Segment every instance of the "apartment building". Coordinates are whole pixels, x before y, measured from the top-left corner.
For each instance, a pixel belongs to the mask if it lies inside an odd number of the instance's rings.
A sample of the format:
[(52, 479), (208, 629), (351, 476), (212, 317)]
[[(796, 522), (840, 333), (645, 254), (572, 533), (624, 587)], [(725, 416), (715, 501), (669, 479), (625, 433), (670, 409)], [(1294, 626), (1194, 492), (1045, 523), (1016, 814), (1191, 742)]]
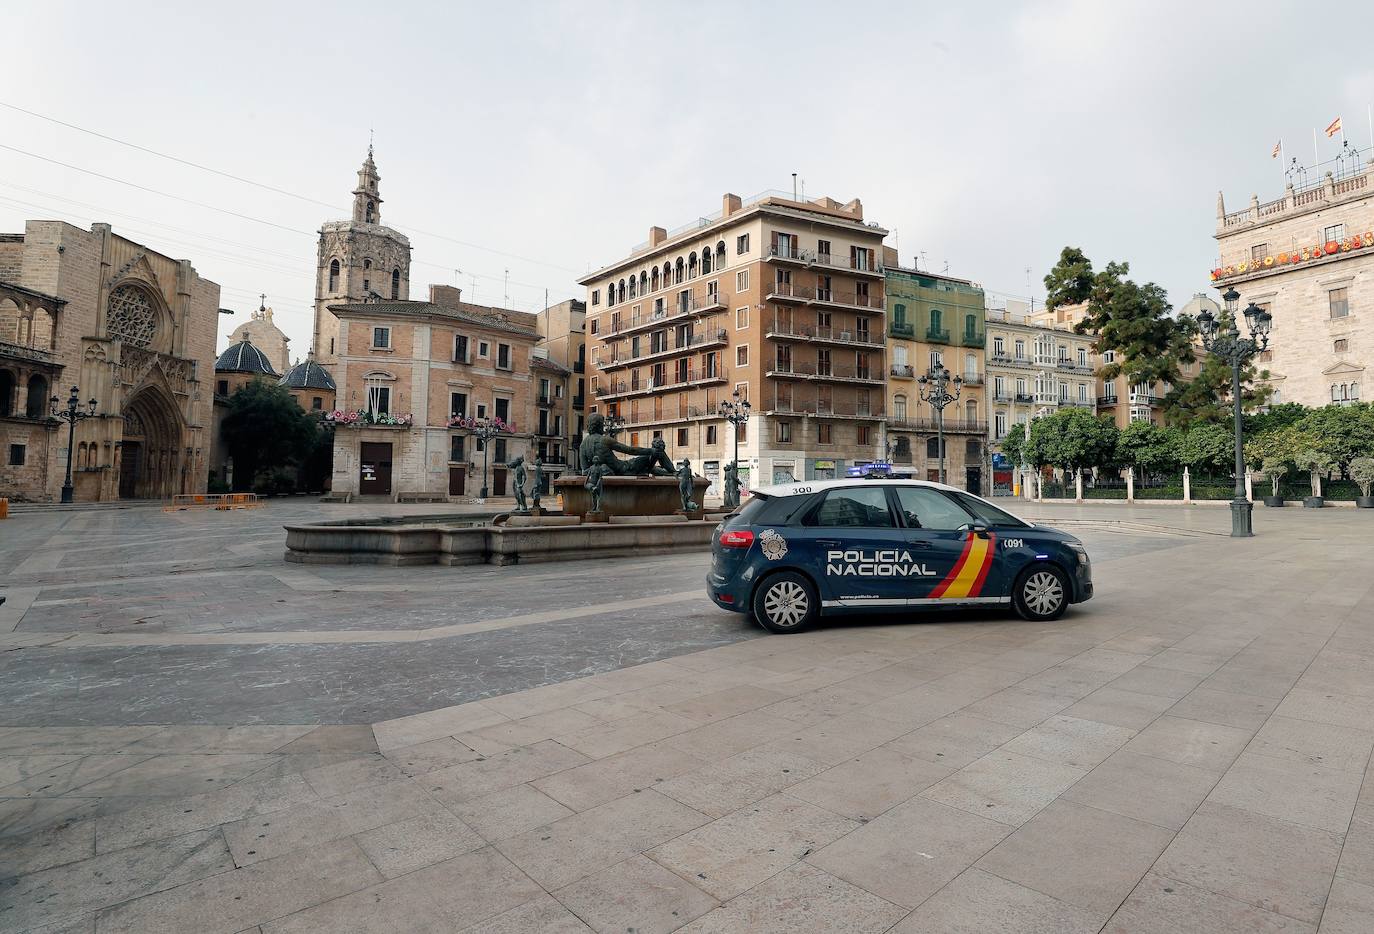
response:
[[(485, 482), (492, 496), (509, 495), (506, 463), (539, 442), (560, 446), (547, 460), (550, 474), (561, 473), (563, 424), (559, 415), (549, 416), (560, 384), (566, 397), (567, 371), (534, 350), (538, 338), (535, 315), (463, 302), (460, 289), (432, 284), (428, 301), (378, 301), (328, 305), (328, 310), (338, 322), (334, 378), (338, 389), (337, 410), (328, 417), (336, 423), (332, 487), (334, 493), (389, 496), (396, 499), (476, 495)], [(485, 448), (472, 432), (476, 421), (499, 420), (501, 431)]]
[[(672, 231), (657, 226), (629, 256), (579, 279), (586, 288), (590, 371), (588, 409), (623, 420), (622, 439), (641, 446), (660, 436), (674, 460), (687, 459), (714, 484), (708, 495), (718, 495), (724, 464), (735, 457), (736, 437), (744, 485), (844, 476), (848, 467), (881, 460), (885, 389), (883, 229), (865, 220), (861, 201), (797, 200), (787, 193), (770, 191), (748, 199), (726, 193), (720, 211)], [(719, 403), (736, 395), (752, 404), (752, 418), (736, 432), (718, 414)]]
[(1215, 288), (1236, 288), (1241, 309), (1253, 301), (1273, 315), (1269, 349), (1260, 354), (1255, 366), (1269, 370), (1274, 402), (1296, 402), (1311, 406), (1359, 401), (1367, 367), (1374, 364), (1374, 166), (1345, 158), (1310, 184), (1288, 184), (1282, 197), (1263, 204), (1253, 195), (1247, 208), (1229, 214), (1219, 192), (1215, 235), (1221, 256), (1211, 274)]
[(943, 410), (946, 482), (982, 494), (988, 481), (985, 340), (985, 302), (983, 289), (971, 281), (899, 266), (895, 252), (888, 247), (885, 256), (885, 285), (888, 308), (888, 406), (886, 450), (894, 471), (932, 480), (939, 479), (939, 445), (935, 410), (922, 400), (920, 378), (941, 364), (961, 380), (957, 398)]
[(1014, 424), (1027, 425), (1032, 418), (1074, 405), (1095, 411), (1097, 398), (1096, 359), (1091, 335), (1078, 335), (1067, 317), (1057, 312), (1032, 312), (1026, 303), (1007, 301), (1004, 307), (986, 310), (987, 374), (991, 413), (991, 437), (994, 448), (1000, 451), (1000, 442)]
[[(570, 299), (536, 312), (536, 327), (540, 342), (535, 349), (537, 357), (556, 365), (562, 372), (564, 389), (562, 395), (556, 396), (549, 410), (550, 426), (554, 415), (561, 416), (562, 433), (558, 440), (564, 447), (561, 462), (573, 469), (577, 468), (577, 452), (585, 424), (586, 394), (586, 306), (584, 301)], [(539, 456), (548, 463), (553, 453), (552, 439), (538, 434), (539, 440)], [(558, 383), (554, 380), (550, 391), (557, 392)]]

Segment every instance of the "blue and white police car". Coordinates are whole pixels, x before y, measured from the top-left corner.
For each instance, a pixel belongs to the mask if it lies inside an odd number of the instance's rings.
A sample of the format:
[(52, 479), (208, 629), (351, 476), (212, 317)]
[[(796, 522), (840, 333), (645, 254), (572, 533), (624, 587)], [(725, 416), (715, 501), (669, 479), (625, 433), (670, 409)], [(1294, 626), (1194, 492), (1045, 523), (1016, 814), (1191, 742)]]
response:
[(1071, 604), (1088, 600), (1093, 594), (1090, 560), (1082, 543), (1070, 534), (1024, 521), (982, 498), (947, 485), (917, 480), (848, 479), (792, 483), (761, 488), (715, 529), (707, 588), (711, 599), (721, 608), (751, 614), (763, 627), (774, 633), (796, 632), (811, 626), (823, 614), (1008, 604), (1027, 620), (1054, 620)]

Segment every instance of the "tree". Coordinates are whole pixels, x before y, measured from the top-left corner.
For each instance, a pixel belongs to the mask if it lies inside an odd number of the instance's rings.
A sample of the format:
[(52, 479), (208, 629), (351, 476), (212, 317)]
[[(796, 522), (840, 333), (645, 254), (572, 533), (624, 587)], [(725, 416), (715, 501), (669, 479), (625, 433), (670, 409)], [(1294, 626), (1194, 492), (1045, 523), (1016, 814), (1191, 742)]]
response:
[(1141, 477), (1152, 474), (1160, 474), (1170, 471), (1180, 463), (1179, 449), (1180, 437), (1176, 430), (1161, 428), (1148, 421), (1134, 421), (1119, 431), (1116, 447), (1116, 462), (1134, 468)]
[(1299, 450), (1294, 457), (1299, 468), (1308, 471), (1310, 480), (1312, 494), (1315, 498), (1321, 496), (1321, 480), (1322, 476), (1329, 473), (1336, 465), (1336, 460), (1329, 452), (1317, 447), (1307, 447)]
[(1088, 300), (1092, 288), (1094, 275), (1091, 263), (1080, 248), (1065, 246), (1061, 252), (1059, 260), (1044, 280), (1047, 291), (1046, 308), (1050, 310), (1063, 306), (1081, 304)]
[(1050, 465), (1071, 472), (1078, 473), (1086, 469), (1107, 466), (1115, 462), (1118, 430), (1110, 418), (1098, 417), (1082, 408), (1069, 408), (1035, 420), (1031, 424), (1026, 450), (1027, 456), (1035, 466)]
[(1246, 414), (1243, 419), (1246, 436), (1255, 437), (1272, 430), (1276, 430), (1299, 422), (1311, 410), (1299, 403), (1287, 402), (1269, 406), (1265, 411)]
[(1370, 499), (1371, 490), (1374, 486), (1374, 457), (1360, 457), (1352, 460), (1349, 466), (1349, 471), (1352, 479), (1360, 487), (1362, 498)]
[(1183, 433), (1179, 459), (1193, 470), (1201, 470), (1206, 473), (1230, 473), (1234, 471), (1234, 434), (1232, 429), (1217, 423), (1198, 423)]
[(1014, 468), (1019, 468), (1023, 462), (1023, 450), (1026, 439), (1026, 429), (1025, 425), (1018, 423), (1012, 426), (1001, 442), (1002, 452), (1012, 464)]
[(221, 425), (221, 436), (234, 464), (234, 486), (240, 490), (251, 489), (258, 475), (286, 467), (295, 468), (308, 456), (321, 429), (315, 420), (303, 410), (284, 387), (255, 378), (233, 393), (228, 400), (228, 411)]
[(1345, 468), (1357, 457), (1374, 454), (1374, 405), (1363, 403), (1352, 405), (1329, 405), (1309, 411), (1297, 424), (1301, 431), (1312, 439), (1310, 447), (1329, 453), (1339, 467)]
[[(1166, 422), (1185, 428), (1199, 423), (1218, 424), (1231, 424), (1233, 419), (1231, 388), (1232, 373), (1230, 364), (1219, 356), (1205, 355), (1198, 373), (1193, 379), (1173, 385), (1164, 398), (1164, 417)], [(1248, 361), (1242, 368), (1241, 376), (1242, 394), (1242, 411), (1252, 410), (1265, 404), (1272, 394), (1272, 388), (1262, 381), (1268, 377), (1268, 371), (1260, 372)]]

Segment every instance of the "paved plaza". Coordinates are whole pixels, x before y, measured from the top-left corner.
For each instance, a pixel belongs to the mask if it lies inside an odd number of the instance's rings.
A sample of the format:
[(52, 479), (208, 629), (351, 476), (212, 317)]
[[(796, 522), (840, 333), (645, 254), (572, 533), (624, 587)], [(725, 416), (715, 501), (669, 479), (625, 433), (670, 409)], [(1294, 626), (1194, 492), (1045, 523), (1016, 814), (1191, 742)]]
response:
[(436, 507), (362, 507), (287, 500), (250, 512), (165, 514), (154, 508), (21, 511), (0, 531), (0, 885), (0, 930), (49, 934), (125, 932), (808, 932), (1367, 932), (1374, 914), (1374, 516), (1352, 510), (1256, 510), (1257, 538), (1231, 541), (1225, 508), (1024, 505), (1022, 513), (1078, 533), (1093, 555), (1097, 597), (1047, 625), (988, 611), (853, 619), (783, 638), (712, 606), (703, 594), (706, 554), (510, 567), (311, 567), (282, 562), (283, 522), (435, 511)]

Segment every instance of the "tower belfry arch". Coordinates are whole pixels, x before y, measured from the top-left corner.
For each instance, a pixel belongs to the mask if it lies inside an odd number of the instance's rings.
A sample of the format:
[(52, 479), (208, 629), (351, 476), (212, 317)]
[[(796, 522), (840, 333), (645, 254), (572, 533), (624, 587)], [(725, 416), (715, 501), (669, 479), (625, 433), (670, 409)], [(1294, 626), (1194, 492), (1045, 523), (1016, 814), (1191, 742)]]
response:
[(329, 310), (329, 305), (351, 302), (408, 300), (411, 250), (407, 236), (381, 224), (381, 179), (374, 158), (373, 146), (369, 143), (367, 155), (357, 173), (357, 183), (353, 190), (352, 215), (348, 220), (330, 221), (322, 225), (319, 236), (313, 341), (317, 362), (332, 373), (343, 350), (338, 319)]

